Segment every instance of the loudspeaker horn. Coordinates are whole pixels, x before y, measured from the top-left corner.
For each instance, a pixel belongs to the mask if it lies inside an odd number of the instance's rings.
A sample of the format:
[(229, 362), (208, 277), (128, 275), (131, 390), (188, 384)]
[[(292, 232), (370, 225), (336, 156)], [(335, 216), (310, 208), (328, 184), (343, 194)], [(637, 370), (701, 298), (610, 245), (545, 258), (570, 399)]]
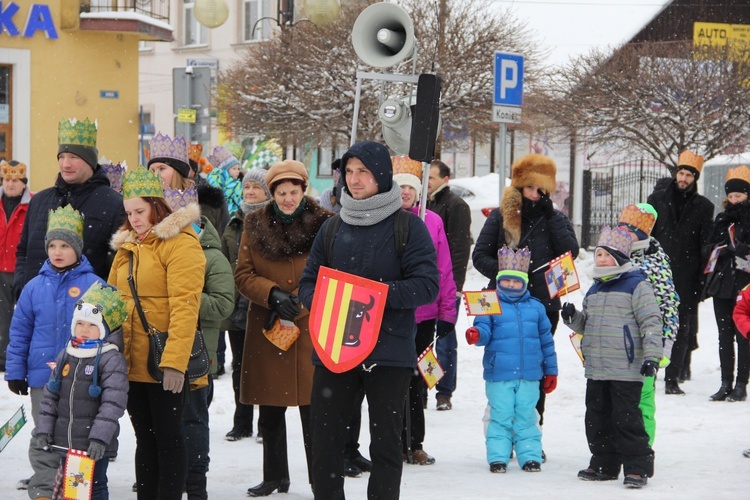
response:
[(377, 68), (384, 68), (392, 66), (409, 57), (414, 49), (415, 42), (413, 22), (407, 12), (401, 7), (395, 4), (383, 2), (374, 4), (364, 9), (355, 22), (352, 31), (352, 45), (357, 55), (364, 63)]

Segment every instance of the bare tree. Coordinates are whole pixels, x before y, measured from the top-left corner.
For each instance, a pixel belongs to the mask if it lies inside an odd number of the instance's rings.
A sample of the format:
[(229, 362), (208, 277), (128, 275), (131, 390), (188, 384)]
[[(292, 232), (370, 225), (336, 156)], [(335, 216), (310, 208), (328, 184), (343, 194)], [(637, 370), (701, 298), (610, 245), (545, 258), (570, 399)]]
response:
[(553, 117), (563, 130), (575, 130), (591, 145), (615, 152), (643, 155), (674, 168), (679, 154), (685, 148), (701, 151), (706, 159), (722, 154), (744, 151), (750, 140), (750, 66), (743, 63), (728, 50), (693, 46), (690, 42), (664, 43), (649, 42), (624, 46), (614, 51), (594, 51), (572, 61), (552, 76), (543, 97), (533, 100), (534, 112)]
[[(351, 29), (359, 13), (372, 2), (343, 2), (339, 21), (323, 27), (301, 22), (293, 28), (286, 28), (268, 42), (252, 44), (238, 63), (221, 73), (218, 100), (220, 124), (238, 133), (268, 134), (291, 141), (312, 139), (322, 143), (347, 144), (352, 123), (357, 69), (373, 71), (358, 59), (351, 45)], [(526, 84), (533, 87), (537, 79), (537, 68), (543, 55), (526, 24), (515, 19), (509, 12), (492, 7), (489, 1), (441, 0), (439, 10), (435, 3), (416, 0), (401, 0), (401, 4), (413, 19), (418, 46), (416, 72), (437, 72), (443, 79), (441, 106), (443, 140), (445, 145), (456, 139), (485, 135), (494, 125), (491, 120), (493, 73), (493, 51), (500, 50), (526, 55)], [(392, 97), (404, 95), (408, 91), (401, 86), (390, 84), (383, 87), (377, 81), (363, 80), (358, 125), (358, 139), (382, 139), (377, 111), (381, 96)], [(387, 71), (397, 73), (411, 73), (412, 61), (406, 61)]]

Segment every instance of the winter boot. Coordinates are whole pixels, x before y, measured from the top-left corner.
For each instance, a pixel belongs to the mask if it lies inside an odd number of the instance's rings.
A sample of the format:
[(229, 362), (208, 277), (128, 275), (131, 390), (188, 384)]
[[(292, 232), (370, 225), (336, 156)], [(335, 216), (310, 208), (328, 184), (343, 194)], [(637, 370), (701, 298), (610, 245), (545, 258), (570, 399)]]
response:
[(715, 394), (711, 395), (709, 399), (712, 401), (725, 401), (729, 395), (732, 391), (732, 386), (731, 382), (727, 382), (723, 381), (721, 386), (719, 390)]
[(585, 481), (605, 481), (616, 480), (618, 476), (614, 475), (607, 474), (589, 467), (589, 468), (581, 470), (577, 473), (577, 477)]
[(538, 461), (530, 460), (525, 463), (522, 467), (523, 470), (527, 472), (537, 472), (541, 471), (541, 465)]
[(635, 474), (627, 474), (624, 479), (623, 483), (626, 487), (635, 489), (639, 489), (647, 484), (647, 477)]
[(207, 489), (207, 479), (205, 473), (189, 473), (186, 480), (185, 491), (186, 491), (188, 500), (208, 500)]
[(730, 394), (726, 397), (726, 401), (734, 402), (745, 401), (747, 398), (746, 384), (737, 384)]
[(665, 380), (665, 393), (668, 395), (685, 395), (685, 393), (678, 385), (677, 381), (673, 380)]
[(502, 462), (494, 462), (490, 464), (490, 472), (495, 473), (505, 473), (507, 469), (506, 463)]

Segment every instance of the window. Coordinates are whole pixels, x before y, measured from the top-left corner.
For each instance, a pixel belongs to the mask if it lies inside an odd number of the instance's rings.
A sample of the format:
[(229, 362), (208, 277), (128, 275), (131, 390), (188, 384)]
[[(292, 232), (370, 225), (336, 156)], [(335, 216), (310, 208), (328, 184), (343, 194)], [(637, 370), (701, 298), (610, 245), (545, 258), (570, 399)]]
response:
[(150, 52), (154, 50), (154, 43), (155, 42), (151, 41), (140, 40), (139, 43), (139, 51), (142, 52)]
[(268, 39), (270, 35), (271, 21), (267, 19), (260, 20), (265, 17), (275, 18), (275, 14), (271, 7), (271, 0), (243, 0), (243, 41), (248, 41)]
[(207, 45), (207, 28), (200, 24), (195, 17), (194, 12), (195, 1), (184, 1), (183, 22), (184, 22), (183, 31), (183, 46), (190, 46)]

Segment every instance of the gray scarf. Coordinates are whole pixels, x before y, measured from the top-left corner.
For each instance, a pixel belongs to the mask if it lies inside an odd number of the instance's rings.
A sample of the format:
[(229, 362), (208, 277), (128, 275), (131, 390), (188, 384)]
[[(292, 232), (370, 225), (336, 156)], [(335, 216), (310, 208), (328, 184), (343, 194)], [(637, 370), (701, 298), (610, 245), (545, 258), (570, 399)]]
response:
[(249, 204), (245, 202), (241, 202), (240, 207), (244, 215), (251, 213), (261, 208), (267, 204), (272, 200), (269, 199), (260, 203), (253, 204)]
[(616, 278), (625, 273), (629, 271), (633, 268), (633, 264), (629, 261), (619, 266), (598, 267), (595, 265), (593, 269), (593, 276), (595, 280), (602, 281), (608, 281), (612, 279)]
[(349, 225), (358, 226), (372, 226), (382, 221), (400, 209), (402, 204), (401, 195), (401, 188), (398, 184), (394, 182), (389, 192), (385, 193), (380, 193), (363, 200), (356, 200), (349, 195), (345, 189), (341, 191), (341, 207), (340, 215), (342, 220)]

